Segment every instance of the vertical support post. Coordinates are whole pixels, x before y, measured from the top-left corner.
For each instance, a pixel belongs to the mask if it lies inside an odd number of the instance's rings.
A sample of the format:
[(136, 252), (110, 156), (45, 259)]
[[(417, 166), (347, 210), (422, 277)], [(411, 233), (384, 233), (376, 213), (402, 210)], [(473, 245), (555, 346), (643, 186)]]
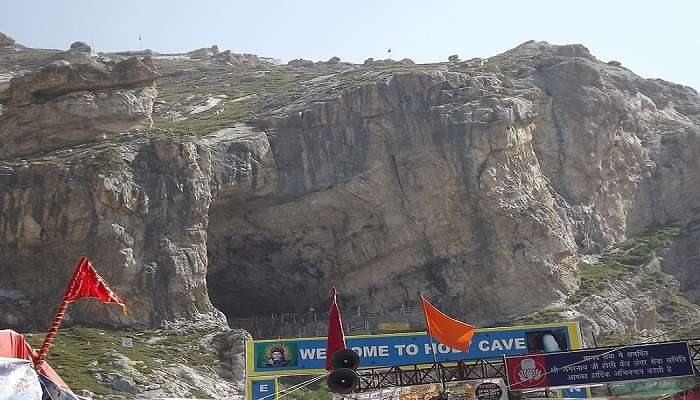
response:
[(69, 301), (64, 298), (57, 310), (51, 325), (50, 326), (47, 334), (41, 347), (35, 363), (35, 369), (39, 371), (44, 362), (45, 359), (54, 340), (69, 305)]

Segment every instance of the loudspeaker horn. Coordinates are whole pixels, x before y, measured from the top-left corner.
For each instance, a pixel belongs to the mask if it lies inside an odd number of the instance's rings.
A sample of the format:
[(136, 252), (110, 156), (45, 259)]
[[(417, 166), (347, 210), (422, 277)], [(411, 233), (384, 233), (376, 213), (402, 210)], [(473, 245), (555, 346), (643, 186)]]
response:
[(333, 370), (327, 377), (327, 385), (331, 391), (331, 392), (341, 394), (347, 394), (353, 391), (357, 387), (359, 386), (360, 380), (359, 376), (355, 370), (344, 368)]
[(353, 370), (358, 368), (360, 363), (360, 357), (356, 352), (351, 349), (343, 349), (335, 352), (332, 357), (332, 365), (334, 370), (342, 368), (353, 369)]

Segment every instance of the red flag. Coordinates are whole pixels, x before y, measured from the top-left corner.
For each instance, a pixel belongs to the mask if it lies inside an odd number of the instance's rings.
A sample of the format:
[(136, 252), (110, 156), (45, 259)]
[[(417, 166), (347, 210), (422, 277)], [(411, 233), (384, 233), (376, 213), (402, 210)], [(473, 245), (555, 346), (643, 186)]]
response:
[(326, 356), (326, 370), (331, 371), (332, 369), (332, 357), (335, 352), (346, 348), (345, 336), (344, 335), (341, 318), (338, 306), (336, 300), (336, 288), (333, 286), (332, 293), (332, 300), (330, 310), (327, 341)]
[(127, 307), (123, 301), (111, 290), (93, 267), (87, 257), (81, 257), (77, 267), (66, 289), (64, 297), (64, 301), (71, 303), (83, 298), (98, 298), (104, 303), (115, 303), (121, 306), (124, 314), (127, 315)]

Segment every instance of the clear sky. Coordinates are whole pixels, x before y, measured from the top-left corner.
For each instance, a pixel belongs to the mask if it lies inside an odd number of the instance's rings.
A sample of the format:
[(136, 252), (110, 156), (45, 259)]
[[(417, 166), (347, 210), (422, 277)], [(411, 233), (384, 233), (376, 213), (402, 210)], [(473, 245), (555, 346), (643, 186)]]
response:
[(407, 0), (252, 0), (246, 1), (201, 0), (0, 0), (0, 30), (27, 46), (65, 49), (75, 40), (87, 41), (98, 51), (139, 49), (138, 36), (142, 36), (143, 46), (159, 52), (183, 52), (217, 43), (220, 48), (278, 58), (284, 61), (299, 57), (316, 61), (338, 56), (347, 61), (360, 62), (369, 57), (388, 58), (387, 49), (391, 48), (391, 59), (410, 58), (417, 62), (445, 61), (450, 54), (458, 54), (463, 59), (492, 56), (532, 39), (558, 44), (582, 43), (603, 61), (617, 60), (643, 77), (665, 79), (700, 89), (700, 1), (694, 0), (479, 0), (425, 0), (421, 1)]

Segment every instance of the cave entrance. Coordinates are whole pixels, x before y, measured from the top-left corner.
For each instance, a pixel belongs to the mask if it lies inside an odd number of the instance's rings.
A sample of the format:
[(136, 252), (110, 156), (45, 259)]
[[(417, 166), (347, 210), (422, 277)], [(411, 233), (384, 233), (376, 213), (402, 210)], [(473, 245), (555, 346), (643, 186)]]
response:
[(257, 221), (265, 220), (268, 216), (260, 215), (264, 210), (241, 209), (229, 204), (213, 204), (211, 208), (207, 242), (208, 258), (207, 285), (210, 300), (215, 307), (226, 315), (231, 327), (247, 329), (256, 337), (309, 335), (314, 333), (316, 319), (315, 312), (321, 304), (326, 304), (326, 296), (319, 296), (319, 293), (327, 293), (323, 288), (319, 288), (320, 274), (318, 269), (302, 258), (302, 254), (296, 246), (294, 239), (274, 232), (274, 227), (260, 225)]

